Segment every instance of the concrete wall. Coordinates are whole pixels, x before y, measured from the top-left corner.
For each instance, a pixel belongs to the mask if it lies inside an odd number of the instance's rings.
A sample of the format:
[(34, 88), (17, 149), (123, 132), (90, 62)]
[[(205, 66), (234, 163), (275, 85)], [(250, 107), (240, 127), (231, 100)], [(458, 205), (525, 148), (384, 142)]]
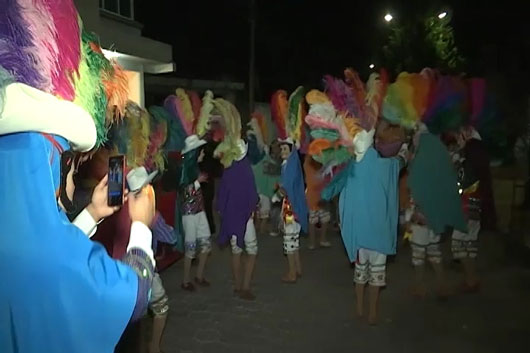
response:
[(100, 38), (102, 47), (106, 49), (112, 49), (123, 53), (161, 62), (172, 62), (172, 49), (171, 45), (160, 42), (141, 36), (141, 29), (142, 25), (136, 22), (109, 15), (99, 9), (99, 0), (74, 0), (75, 3), (85, 26), (89, 30), (96, 33)]

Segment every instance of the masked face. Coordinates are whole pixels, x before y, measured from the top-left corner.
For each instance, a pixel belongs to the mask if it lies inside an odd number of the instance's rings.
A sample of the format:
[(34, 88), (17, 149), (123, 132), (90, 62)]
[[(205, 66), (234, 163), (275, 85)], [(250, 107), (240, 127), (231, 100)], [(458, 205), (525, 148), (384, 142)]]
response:
[(273, 142), (271, 145), (270, 150), (270, 154), (271, 158), (275, 160), (279, 160), (280, 156), (280, 146), (277, 142)]
[(280, 156), (282, 160), (287, 160), (289, 157), (291, 153), (291, 146), (288, 144), (281, 144), (280, 147)]
[(362, 130), (356, 134), (353, 141), (355, 154), (356, 156), (356, 160), (358, 161), (362, 160), (368, 149), (373, 143), (374, 139), (375, 130), (373, 129), (368, 132)]

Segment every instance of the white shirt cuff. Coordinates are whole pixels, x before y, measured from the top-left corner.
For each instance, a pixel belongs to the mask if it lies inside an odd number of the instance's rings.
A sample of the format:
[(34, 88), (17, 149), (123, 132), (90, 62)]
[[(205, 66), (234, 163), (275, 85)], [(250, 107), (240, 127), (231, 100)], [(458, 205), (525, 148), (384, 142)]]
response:
[(150, 229), (146, 225), (141, 222), (136, 221), (132, 223), (131, 228), (130, 237), (127, 249), (127, 253), (131, 248), (138, 248), (144, 251), (148, 255), (152, 262), (153, 266), (157, 265), (156, 264), (152, 248), (152, 233)]
[(281, 200), (281, 198), (277, 195), (279, 194), (274, 194), (271, 200), (273, 203), (280, 202)]
[(96, 222), (87, 210), (86, 207), (74, 220), (72, 223), (76, 226), (86, 235), (90, 238), (96, 233), (97, 228), (97, 224)]

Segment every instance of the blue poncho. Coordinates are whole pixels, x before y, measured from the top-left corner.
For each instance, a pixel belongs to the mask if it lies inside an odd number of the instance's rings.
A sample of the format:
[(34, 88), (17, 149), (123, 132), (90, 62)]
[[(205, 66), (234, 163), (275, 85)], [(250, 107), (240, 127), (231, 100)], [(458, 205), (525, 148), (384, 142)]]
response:
[(302, 231), (307, 232), (308, 230), (308, 208), (306, 200), (303, 173), (297, 150), (293, 150), (282, 169), (281, 178), (281, 186), (286, 191), (287, 197), (291, 205), (296, 216), (297, 220), (301, 227)]
[(130, 319), (135, 306), (138, 287), (138, 277), (130, 267), (110, 258), (103, 246), (88, 239), (79, 228), (70, 223), (58, 207), (55, 194), (59, 184), (59, 169), (60, 157), (50, 142), (36, 132), (0, 136), (0, 261), (0, 275), (6, 284), (0, 287), (0, 347), (2, 352), (111, 353)]
[(337, 175), (336, 180), (325, 189), (322, 194), (323, 198), (328, 199), (332, 198), (334, 194), (340, 192), (339, 206), (342, 238), (351, 263), (357, 259), (357, 253), (360, 248), (372, 250), (385, 254), (395, 254), (398, 222), (398, 182), (400, 166), (400, 161), (395, 158), (381, 158), (373, 147), (370, 147), (360, 162), (351, 161), (347, 168)]

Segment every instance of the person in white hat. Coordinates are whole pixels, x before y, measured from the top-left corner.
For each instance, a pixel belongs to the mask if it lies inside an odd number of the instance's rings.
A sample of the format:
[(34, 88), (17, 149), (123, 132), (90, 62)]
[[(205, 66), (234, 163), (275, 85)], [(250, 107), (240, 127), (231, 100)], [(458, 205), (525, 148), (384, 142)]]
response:
[(199, 252), (199, 262), (196, 276), (194, 280), (197, 285), (204, 287), (209, 287), (210, 283), (205, 279), (204, 274), (206, 264), (208, 256), (211, 250), (211, 234), (209, 225), (205, 211), (203, 197), (200, 183), (205, 181), (205, 177), (199, 172), (198, 164), (204, 157), (204, 152), (201, 147), (205, 145), (207, 141), (201, 139), (196, 135), (189, 135), (185, 141), (185, 146), (182, 151), (183, 161), (181, 168), (179, 184), (180, 188), (179, 197), (184, 237), (185, 252), (183, 282), (181, 288), (187, 291), (194, 291), (195, 287), (191, 281), (191, 266), (192, 260), (196, 257), (197, 249)]

